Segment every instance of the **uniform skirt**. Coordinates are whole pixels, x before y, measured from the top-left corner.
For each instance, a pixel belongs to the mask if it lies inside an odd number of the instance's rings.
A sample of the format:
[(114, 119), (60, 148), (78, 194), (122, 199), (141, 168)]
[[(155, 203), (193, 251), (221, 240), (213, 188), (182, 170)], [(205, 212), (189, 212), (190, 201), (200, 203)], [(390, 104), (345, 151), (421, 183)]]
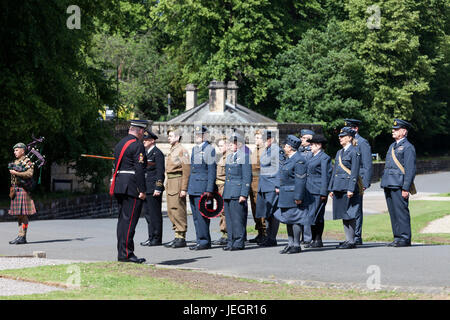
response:
[(347, 192), (333, 191), (334, 196), (333, 197), (333, 219), (336, 220), (341, 219), (346, 220), (355, 219), (356, 216), (361, 205), (361, 199), (358, 192), (355, 192), (353, 196), (349, 199), (347, 196)]
[(36, 213), (34, 202), (29, 195), (23, 188), (19, 187), (15, 187), (15, 191), (16, 193), (15, 198), (11, 200), (11, 204), (10, 209), (7, 213), (14, 216), (19, 215), (32, 215)]
[(293, 224), (312, 225), (314, 217), (314, 212), (310, 211), (310, 207), (314, 201), (313, 196), (306, 191), (305, 197), (301, 204), (295, 207), (291, 208), (279, 208), (275, 211), (274, 215), (276, 219), (283, 223), (288, 224)]
[(311, 216), (311, 225), (313, 225), (317, 223), (323, 223), (324, 221), (324, 216), (325, 212), (326, 202), (320, 208), (322, 201), (321, 203), (320, 197), (321, 199), (321, 195), (312, 195), (313, 199), (308, 208), (310, 216)]
[(278, 196), (275, 191), (271, 192), (258, 192), (257, 196), (256, 205), (256, 215), (255, 213), (256, 218), (270, 218), (273, 214), (278, 202)]

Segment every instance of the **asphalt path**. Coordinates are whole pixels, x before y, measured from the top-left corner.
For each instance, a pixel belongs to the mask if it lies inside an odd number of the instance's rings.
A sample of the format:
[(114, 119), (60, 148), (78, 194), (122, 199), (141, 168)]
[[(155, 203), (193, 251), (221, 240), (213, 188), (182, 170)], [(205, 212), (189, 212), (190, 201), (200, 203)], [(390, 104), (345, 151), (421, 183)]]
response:
[[(384, 243), (366, 243), (362, 246), (352, 250), (335, 250), (336, 241), (325, 241), (325, 248), (311, 249), (304, 249), (301, 254), (287, 255), (278, 254), (288, 240), (279, 238), (277, 247), (262, 248), (249, 243), (245, 250), (229, 252), (223, 250), (218, 246), (202, 251), (192, 251), (187, 248), (171, 249), (163, 247), (143, 247), (138, 244), (147, 238), (147, 222), (141, 217), (136, 229), (135, 242), (135, 255), (148, 259), (146, 263), (169, 267), (196, 269), (219, 274), (265, 280), (276, 280), (323, 286), (373, 288), (379, 278), (381, 288), (414, 291), (450, 293), (450, 246), (414, 244), (411, 248), (387, 248)], [(8, 241), (16, 236), (17, 222), (0, 222), (0, 255), (14, 256), (31, 254), (35, 251), (45, 251), (48, 259), (62, 259), (92, 261), (113, 261), (117, 260), (116, 241), (116, 229), (117, 219), (79, 219), (75, 220), (59, 220), (31, 221), (27, 245), (9, 245)], [(450, 172), (433, 175), (418, 176), (416, 184), (419, 190), (426, 193), (450, 192)], [(173, 237), (170, 220), (165, 216), (163, 220), (163, 242), (169, 242)], [(219, 219), (211, 219), (211, 235), (213, 240), (220, 238)], [(189, 216), (187, 239), (190, 245), (194, 244), (195, 234), (192, 216)], [(248, 224), (254, 224), (250, 214)], [(280, 228), (286, 227), (281, 223)]]

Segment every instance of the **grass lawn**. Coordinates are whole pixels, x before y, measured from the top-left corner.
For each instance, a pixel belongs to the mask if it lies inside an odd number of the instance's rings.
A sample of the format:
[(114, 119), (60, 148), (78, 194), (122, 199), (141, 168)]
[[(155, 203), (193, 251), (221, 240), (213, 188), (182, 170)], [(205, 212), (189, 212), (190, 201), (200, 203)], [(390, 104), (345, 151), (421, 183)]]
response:
[[(450, 214), (450, 202), (444, 201), (423, 201), (418, 200), (410, 202), (411, 223), (412, 233), (412, 241), (415, 242), (429, 244), (450, 244), (450, 233), (432, 234), (420, 234), (419, 232), (430, 222)], [(363, 241), (368, 241), (391, 242), (393, 239), (389, 213), (364, 216), (363, 235)], [(342, 220), (325, 221), (325, 226), (323, 239), (344, 240), (345, 236), (343, 229)], [(279, 235), (287, 234), (285, 226), (280, 224)], [(253, 226), (246, 229), (250, 233), (256, 233)]]
[[(214, 300), (220, 299), (235, 300), (261, 300), (265, 299), (275, 300), (280, 299), (289, 300), (298, 299), (303, 300), (378, 299), (448, 299), (448, 296), (388, 291), (374, 291), (342, 290), (331, 288), (315, 288), (289, 284), (283, 284), (266, 281), (266, 282), (215, 275), (194, 271), (159, 268), (148, 265), (140, 265), (129, 263), (107, 262), (97, 263), (79, 263), (81, 284), (79, 288), (75, 288), (47, 293), (21, 296), (0, 297), (0, 299), (14, 300), (19, 299), (55, 299), (59, 300), (92, 299), (144, 299), (197, 300), (201, 299)], [(59, 265), (0, 271), (0, 277), (25, 279), (50, 284), (65, 284), (69, 276), (68, 265)]]
[(450, 193), (440, 193), (442, 194), (431, 195), (434, 197), (450, 197)]

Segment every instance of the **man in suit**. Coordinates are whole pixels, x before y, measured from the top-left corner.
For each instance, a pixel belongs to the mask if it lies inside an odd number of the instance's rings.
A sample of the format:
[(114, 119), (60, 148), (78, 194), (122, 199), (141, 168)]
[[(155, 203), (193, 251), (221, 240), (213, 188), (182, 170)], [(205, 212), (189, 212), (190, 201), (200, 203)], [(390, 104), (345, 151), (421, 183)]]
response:
[[(357, 119), (345, 119), (345, 125), (350, 127), (356, 131), (355, 139), (356, 145), (359, 149), (361, 156), (361, 160), (360, 175), (362, 179), (363, 185), (363, 191), (370, 187), (372, 174), (372, 156), (371, 147), (367, 140), (359, 135), (359, 128), (361, 124), (361, 121)], [(363, 245), (362, 236), (363, 214), (363, 195), (361, 194), (359, 195), (361, 204), (358, 211), (355, 222), (356, 222), (355, 233), (355, 245)]]
[(390, 145), (386, 157), (385, 167), (380, 186), (384, 189), (385, 196), (390, 216), (394, 239), (394, 241), (387, 246), (396, 247), (405, 247), (411, 245), (411, 230), (409, 206), (409, 195), (416, 192), (414, 184), (414, 180), (416, 172), (416, 154), (414, 146), (408, 141), (407, 137), (408, 133), (411, 128), (411, 124), (406, 121), (399, 119), (395, 119), (392, 128), (392, 136), (395, 142)]
[(247, 217), (248, 212), (246, 209), (247, 200), (250, 189), (251, 179), (251, 166), (249, 156), (242, 148), (245, 139), (239, 134), (235, 134), (230, 137), (231, 151), (226, 160), (226, 179), (223, 192), (224, 206), (227, 228), (228, 239), (227, 244), (223, 249), (231, 251), (244, 249), (245, 245)]
[(134, 243), (133, 241), (135, 230), (146, 195), (145, 173), (146, 161), (145, 149), (142, 141), (145, 129), (149, 122), (142, 120), (132, 120), (128, 135), (118, 142), (114, 149), (115, 161), (115, 171), (112, 180), (110, 190), (110, 194), (115, 196), (118, 202), (119, 214), (117, 228), (117, 237), (118, 261), (140, 263), (146, 262), (144, 258), (139, 258), (134, 255)]
[(146, 220), (148, 224), (148, 231), (149, 237), (145, 242), (141, 242), (141, 246), (157, 246), (162, 244), (162, 214), (161, 210), (162, 200), (162, 194), (164, 190), (165, 159), (163, 154), (160, 149), (156, 147), (156, 140), (159, 138), (152, 132), (147, 129), (144, 133), (143, 143), (146, 151), (147, 165), (145, 174), (146, 186), (146, 200), (144, 214)]
[(216, 187), (216, 169), (215, 148), (207, 141), (208, 132), (207, 128), (203, 126), (196, 126), (194, 130), (196, 145), (193, 147), (191, 157), (191, 168), (188, 185), (188, 192), (196, 233), (196, 245), (190, 247), (191, 250), (203, 250), (211, 248), (211, 240), (209, 227), (210, 225), (210, 219), (203, 216), (199, 210), (199, 202), (201, 197), (204, 193), (209, 200), (213, 200), (213, 193)]

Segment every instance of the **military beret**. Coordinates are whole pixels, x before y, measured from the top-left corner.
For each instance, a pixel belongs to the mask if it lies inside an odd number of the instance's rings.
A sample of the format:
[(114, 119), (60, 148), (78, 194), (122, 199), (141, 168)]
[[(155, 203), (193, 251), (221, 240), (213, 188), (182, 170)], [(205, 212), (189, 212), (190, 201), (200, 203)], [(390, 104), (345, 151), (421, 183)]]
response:
[(15, 144), (13, 148), (13, 150), (17, 148), (19, 148), (26, 149), (26, 145), (24, 143), (20, 142), (16, 144)]
[(325, 144), (327, 143), (327, 139), (322, 135), (318, 134), (320, 135), (314, 135), (313, 138), (306, 140), (310, 143), (318, 143)]
[(153, 132), (149, 130), (145, 130), (143, 138), (146, 139), (154, 139), (154, 140), (158, 139), (158, 136), (153, 133)]
[(307, 135), (311, 135), (314, 136), (315, 134), (315, 132), (311, 130), (307, 129), (302, 129), (300, 133), (301, 136)]
[(131, 120), (131, 121), (130, 125), (135, 127), (146, 128), (148, 125), (148, 121), (146, 120)]
[(300, 146), (301, 144), (301, 140), (297, 137), (293, 135), (288, 135), (286, 139), (285, 144), (286, 144), (290, 145), (293, 149), (297, 150)]
[(194, 129), (195, 134), (203, 134), (209, 131), (208, 130), (205, 126), (196, 126)]
[(362, 121), (357, 119), (344, 119), (344, 125), (350, 127), (359, 127), (361, 125)]
[(393, 127), (392, 127), (393, 129), (404, 128), (408, 130), (410, 130), (412, 126), (410, 123), (404, 120), (398, 119), (394, 119)]
[(343, 127), (340, 131), (339, 135), (338, 135), (339, 137), (344, 136), (350, 136), (355, 137), (356, 133), (357, 132), (350, 127)]

